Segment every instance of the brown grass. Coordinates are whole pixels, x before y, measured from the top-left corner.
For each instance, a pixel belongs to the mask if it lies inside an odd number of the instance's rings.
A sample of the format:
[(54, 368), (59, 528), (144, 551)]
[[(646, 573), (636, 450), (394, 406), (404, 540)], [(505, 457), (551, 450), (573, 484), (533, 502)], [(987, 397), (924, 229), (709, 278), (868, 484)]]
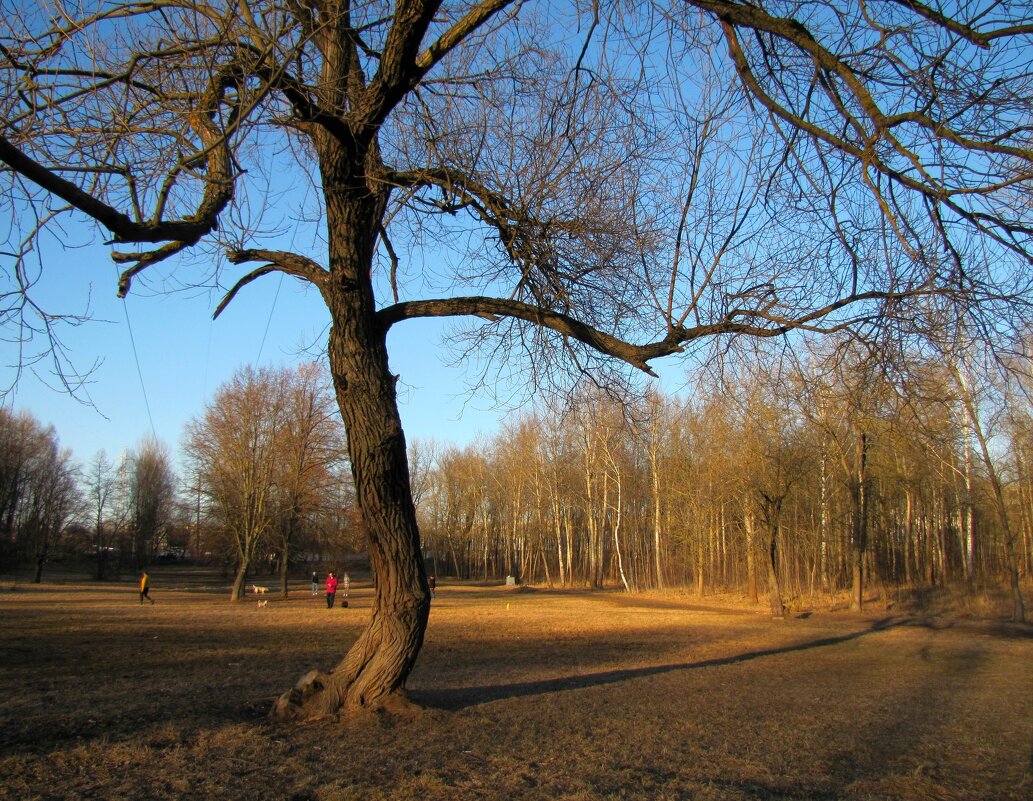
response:
[(906, 799), (1033, 799), (1033, 629), (973, 617), (923, 618), (886, 613), (856, 616), (820, 612), (778, 623), (741, 604), (668, 597), (440, 584), (423, 653), (409, 683), (413, 696), (427, 708), (414, 716), (378, 716), (283, 729), (264, 719), (273, 698), (312, 667), (329, 668), (357, 636), (369, 612), (370, 587), (360, 582), (349, 609), (330, 610), (299, 581), (291, 600), (231, 606), (219, 581), (172, 570), (154, 575), (155, 606), (139, 606), (132, 584), (61, 583), (0, 588), (0, 799), (283, 799), (328, 801), (398, 799), (809, 799)]

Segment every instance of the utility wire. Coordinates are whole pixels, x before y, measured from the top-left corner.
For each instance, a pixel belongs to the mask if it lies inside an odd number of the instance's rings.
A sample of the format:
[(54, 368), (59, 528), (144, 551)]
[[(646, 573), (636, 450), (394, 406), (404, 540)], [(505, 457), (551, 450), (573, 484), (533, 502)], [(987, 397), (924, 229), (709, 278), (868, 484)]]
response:
[(284, 274), (281, 270), (279, 274), (279, 281), (274, 296), (258, 353), (255, 363), (256, 367), (259, 365), (266, 340), (271, 324), (284, 278)]
[(132, 326), (125, 297), (121, 299), (130, 339), (132, 350), (145, 407), (154, 440), (157, 441), (157, 436), (140, 364)]
[(212, 345), (212, 338), (214, 325), (214, 321), (210, 315), (206, 315), (208, 324), (206, 352), (202, 382), (202, 388), (200, 401), (203, 406), (207, 397), (207, 390), (209, 379), (210, 362)]

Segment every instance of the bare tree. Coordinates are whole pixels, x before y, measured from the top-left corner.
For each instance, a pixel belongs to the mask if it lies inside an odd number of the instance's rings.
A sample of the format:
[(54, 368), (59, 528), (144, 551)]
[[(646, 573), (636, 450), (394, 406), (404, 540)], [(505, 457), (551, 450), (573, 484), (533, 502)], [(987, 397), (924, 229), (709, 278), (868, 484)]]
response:
[(243, 599), (246, 577), (260, 549), (279, 554), (281, 593), (287, 597), (287, 573), (292, 551), (301, 540), (318, 541), (326, 526), (335, 526), (342, 509), (348, 505), (348, 490), (341, 471), (345, 463), (343, 435), (339, 417), (331, 411), (334, 406), (328, 378), (317, 365), (310, 363), (291, 368), (253, 370), (242, 367), (230, 382), (221, 387), (203, 415), (188, 424), (184, 443), (197, 477), (197, 494), (206, 498), (209, 519), (229, 532), (236, 561), (236, 571), (230, 595), (232, 602)]
[(645, 400), (645, 422), (642, 438), (648, 461), (652, 508), (652, 537), (654, 581), (657, 589), (663, 590), (665, 585), (664, 575), (665, 551), (662, 520), (665, 495), (661, 490), (664, 479), (664, 469), (670, 457), (672, 421), (669, 406), (657, 389), (653, 388), (647, 394)]
[(845, 539), (850, 545), (852, 578), (850, 608), (854, 611), (862, 611), (865, 594), (865, 563), (869, 550), (872, 483), (870, 477), (869, 465), (873, 443), (885, 428), (885, 417), (892, 393), (883, 373), (885, 365), (872, 355), (871, 350), (848, 340), (839, 348), (825, 351), (806, 367), (801, 379), (804, 412), (822, 433), (822, 439), (835, 455), (849, 500), (849, 532)]
[(787, 380), (775, 365), (761, 363), (743, 381), (743, 398), (736, 402), (742, 435), (742, 448), (744, 460), (748, 467), (750, 497), (744, 510), (745, 524), (750, 548), (754, 547), (754, 519), (759, 516), (765, 527), (767, 537), (765, 549), (770, 607), (773, 618), (781, 618), (785, 616), (784, 579), (782, 575), (783, 521), (784, 509), (793, 487), (803, 476), (804, 461), (798, 416), (794, 414), (786, 397)]
[(128, 521), (131, 529), (134, 566), (139, 568), (148, 564), (163, 547), (175, 511), (176, 489), (176, 480), (167, 446), (148, 436), (127, 458), (128, 476)]
[(42, 579), (43, 570), (59, 540), (66, 522), (74, 510), (78, 499), (75, 486), (76, 470), (69, 450), (60, 448), (56, 432), (52, 427), (44, 427), (29, 415), (24, 415), (19, 453), (11, 454), (21, 469), (15, 504), (14, 526), (18, 542), (23, 551), (34, 563), (34, 582), (39, 583)]
[(77, 487), (78, 467), (73, 463), (71, 451), (60, 447), (56, 431), (50, 426), (43, 426), (29, 413), (12, 414), (5, 409), (0, 409), (0, 441), (4, 446), (0, 454), (0, 488), (2, 492), (3, 547), (13, 555), (29, 557), (34, 566), (33, 582), (41, 583), (43, 570), (59, 541), (70, 518), (80, 510), (81, 499)]
[(20, 535), (35, 562), (34, 582), (40, 584), (44, 567), (71, 517), (79, 508), (81, 503), (77, 483), (77, 469), (72, 460), (70, 450), (59, 448), (51, 429), (50, 436), (40, 441), (38, 449), (32, 459), (19, 528)]
[(5, 556), (13, 556), (16, 550), (17, 540), (18, 511), (22, 501), (28, 476), (30, 458), (33, 450), (32, 445), (40, 424), (28, 413), (12, 414), (7, 408), (0, 408), (0, 532), (3, 536)]
[[(8, 249), (15, 298), (32, 297), (27, 244), (70, 209), (97, 222), (116, 243), (123, 296), (142, 273), (184, 251), (223, 246), (232, 265), (257, 264), (234, 283), (217, 313), (251, 282), (278, 270), (317, 287), (331, 314), (328, 354), (377, 587), (370, 626), (333, 672), (312, 674), (277, 704), (277, 715), (328, 715), (342, 704), (377, 707), (404, 700), (404, 683), (420, 649), (430, 606), (386, 340), (391, 327), (418, 316), (458, 316), (479, 323), (467, 331), (477, 342), (532, 355), (540, 367), (562, 353), (578, 371), (612, 358), (649, 373), (649, 361), (727, 336), (778, 337), (797, 331), (866, 330), (880, 320), (907, 318), (909, 299), (940, 292), (1005, 302), (1028, 290), (1028, 267), (1030, 205), (1017, 201), (1030, 177), (1030, 14), (1025, 3), (993, 8), (965, 0), (935, 7), (916, 2), (668, 0), (645, 12), (636, 6), (503, 0), (374, 2), (245, 0), (84, 3), (53, 0), (7, 15), (0, 24), (0, 159), (9, 169), (5, 203), (19, 221)], [(309, 174), (315, 206), (301, 215), (322, 221), (315, 253), (282, 253), (262, 235), (262, 175)], [(440, 286), (406, 255), (430, 242), (452, 245), (458, 270)], [(29, 304), (8, 303), (8, 318), (51, 331)], [(979, 271), (966, 257), (975, 248), (996, 253), (994, 272)]]
[(1019, 562), (1016, 545), (1015, 528), (1009, 516), (1001, 473), (991, 452), (988, 434), (978, 407), (978, 400), (970, 378), (965, 375), (965, 366), (957, 360), (948, 358), (947, 368), (954, 382), (958, 397), (964, 409), (968, 430), (975, 439), (990, 484), (995, 510), (1004, 540), (1009, 588), (1012, 596), (1012, 619), (1017, 622), (1025, 622), (1026, 616), (1019, 575)]
[(85, 477), (86, 494), (93, 513), (95, 534), (94, 541), (96, 564), (96, 579), (104, 580), (110, 545), (105, 529), (105, 513), (111, 501), (117, 478), (114, 466), (108, 458), (103, 448), (94, 454), (86, 468)]
[(339, 415), (336, 411), (328, 374), (313, 362), (285, 371), (270, 391), (283, 393), (281, 426), (273, 434), (276, 440), (273, 482), (275, 489), (277, 543), (280, 553), (279, 561), (281, 593), (285, 599), (288, 593), (288, 570), (292, 549), (306, 528), (313, 528), (316, 518), (342, 506), (346, 492), (341, 469), (346, 463), (344, 436)]
[(229, 600), (236, 602), (244, 598), (246, 576), (261, 542), (270, 534), (276, 519), (275, 480), (278, 474), (281, 442), (277, 434), (285, 425), (285, 374), (273, 371), (241, 368), (232, 379), (220, 388), (202, 416), (187, 425), (184, 447), (192, 460), (213, 518), (229, 531), (235, 548), (236, 569)]

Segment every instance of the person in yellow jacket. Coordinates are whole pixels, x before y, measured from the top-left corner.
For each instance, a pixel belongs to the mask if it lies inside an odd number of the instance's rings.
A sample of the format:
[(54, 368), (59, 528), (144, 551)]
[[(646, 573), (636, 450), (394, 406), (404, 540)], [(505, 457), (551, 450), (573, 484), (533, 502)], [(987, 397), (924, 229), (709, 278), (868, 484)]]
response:
[(139, 587), (140, 599), (140, 603), (142, 604), (145, 598), (153, 604), (156, 602), (149, 596), (150, 584), (149, 576), (146, 571), (142, 571)]

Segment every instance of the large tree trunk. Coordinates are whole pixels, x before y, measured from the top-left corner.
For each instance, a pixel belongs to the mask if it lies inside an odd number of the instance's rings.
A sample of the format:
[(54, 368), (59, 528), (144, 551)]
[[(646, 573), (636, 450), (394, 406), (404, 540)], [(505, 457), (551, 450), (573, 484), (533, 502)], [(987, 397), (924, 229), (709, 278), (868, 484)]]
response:
[(330, 673), (311, 672), (276, 702), (271, 715), (283, 719), (304, 719), (333, 715), (341, 708), (395, 708), (406, 705), (405, 683), (421, 647), (430, 611), (430, 593), (422, 559), (406, 451), (395, 391), (396, 377), (389, 372), (385, 330), (376, 318), (371, 273), (376, 233), (386, 200), (372, 192), (363, 180), (360, 187), (334, 173), (350, 166), (341, 162), (341, 153), (332, 148), (322, 153), (330, 256), (330, 279), (323, 290), (332, 318), (328, 354), (338, 402), (344, 420), (357, 503), (366, 535), (375, 588), (370, 624), (344, 658)]

